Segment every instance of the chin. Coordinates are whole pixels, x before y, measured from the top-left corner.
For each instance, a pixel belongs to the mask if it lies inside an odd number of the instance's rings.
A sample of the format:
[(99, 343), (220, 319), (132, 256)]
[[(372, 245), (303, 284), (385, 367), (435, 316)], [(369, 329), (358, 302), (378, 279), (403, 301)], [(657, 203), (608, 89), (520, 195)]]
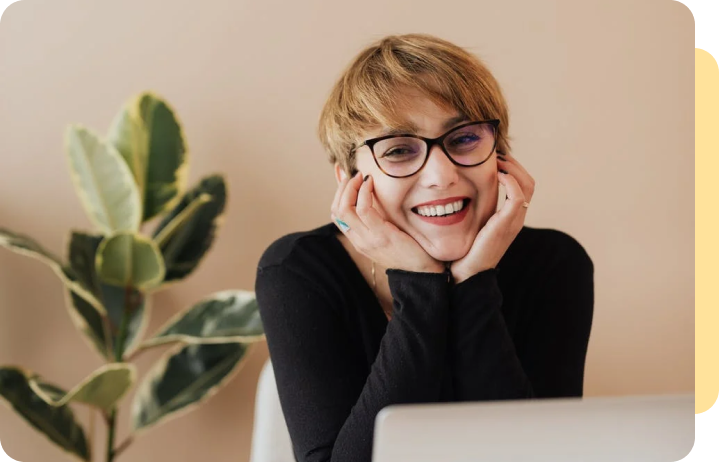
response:
[(446, 246), (438, 246), (431, 249), (430, 250), (426, 249), (425, 250), (431, 257), (439, 261), (446, 262), (452, 262), (460, 259), (466, 255), (469, 251), (470, 246), (466, 246), (466, 248), (461, 248), (456, 245), (456, 242)]

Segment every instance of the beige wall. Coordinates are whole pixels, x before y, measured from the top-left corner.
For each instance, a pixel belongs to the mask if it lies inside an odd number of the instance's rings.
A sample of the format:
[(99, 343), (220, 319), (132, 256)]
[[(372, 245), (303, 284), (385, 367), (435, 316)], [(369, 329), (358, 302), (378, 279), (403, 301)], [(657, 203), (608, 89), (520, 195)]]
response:
[[(79, 121), (103, 133), (122, 102), (134, 93), (151, 88), (172, 102), (184, 124), (191, 153), (191, 182), (215, 170), (227, 174), (231, 195), (223, 228), (210, 254), (188, 281), (154, 297), (150, 333), (175, 312), (206, 294), (226, 288), (253, 288), (256, 262), (268, 244), (281, 235), (327, 223), (334, 187), (332, 172), (315, 137), (315, 125), (323, 101), (341, 69), (363, 45), (388, 33), (428, 32), (464, 45), (485, 59), (503, 87), (510, 107), (514, 154), (536, 179), (537, 189), (526, 222), (528, 226), (559, 228), (582, 242), (595, 263), (596, 305), (586, 373), (586, 396), (691, 391), (694, 386), (694, 140), (693, 19), (687, 7), (670, 0), (362, 1), (251, 2), (246, 0), (166, 1), (24, 0), (11, 6), (0, 20), (0, 224), (29, 234), (60, 255), (69, 229), (90, 227), (71, 185), (61, 145), (65, 124)], [(101, 363), (77, 334), (65, 311), (60, 282), (41, 264), (0, 249), (0, 364), (20, 363), (69, 388)], [(139, 438), (121, 461), (248, 461), (256, 381), (268, 349), (259, 344), (241, 374), (202, 407)], [(57, 460), (59, 452), (4, 407), (0, 406), (0, 438), (9, 455), (24, 462)], [(152, 351), (138, 361), (143, 374), (162, 351)], [(122, 411), (120, 440), (126, 435), (129, 396)], [(99, 438), (104, 439), (103, 425), (97, 424)]]

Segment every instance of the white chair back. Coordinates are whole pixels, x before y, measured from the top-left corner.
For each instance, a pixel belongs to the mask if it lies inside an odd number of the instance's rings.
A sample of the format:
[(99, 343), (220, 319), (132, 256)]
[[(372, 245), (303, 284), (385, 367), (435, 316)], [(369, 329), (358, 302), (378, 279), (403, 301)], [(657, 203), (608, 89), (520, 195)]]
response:
[(271, 360), (268, 358), (260, 374), (257, 388), (252, 443), (250, 462), (295, 462), (291, 441), (280, 403)]

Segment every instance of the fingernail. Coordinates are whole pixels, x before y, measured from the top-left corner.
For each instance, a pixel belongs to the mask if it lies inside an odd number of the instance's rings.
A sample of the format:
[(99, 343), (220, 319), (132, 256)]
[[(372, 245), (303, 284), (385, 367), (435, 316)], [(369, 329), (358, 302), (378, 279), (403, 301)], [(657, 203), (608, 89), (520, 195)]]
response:
[(368, 174), (364, 176), (363, 181), (364, 182), (366, 182), (369, 177), (369, 174)]
[(504, 174), (507, 174), (508, 172), (504, 170), (500, 169), (499, 171)]

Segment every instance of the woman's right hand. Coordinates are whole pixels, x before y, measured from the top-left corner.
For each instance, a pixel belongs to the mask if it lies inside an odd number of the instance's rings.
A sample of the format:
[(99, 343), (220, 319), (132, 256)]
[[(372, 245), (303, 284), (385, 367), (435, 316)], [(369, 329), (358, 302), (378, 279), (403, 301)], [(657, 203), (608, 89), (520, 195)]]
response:
[[(340, 229), (358, 251), (384, 268), (420, 272), (435, 272), (440, 273), (444, 271), (444, 265), (426, 253), (422, 247), (410, 236), (382, 217), (375, 207), (381, 207), (374, 194), (374, 184), (371, 175), (364, 182), (360, 172), (351, 178), (345, 177), (338, 186), (331, 208), (331, 217), (336, 226)], [(350, 230), (345, 231), (337, 224), (337, 217), (350, 226)]]

